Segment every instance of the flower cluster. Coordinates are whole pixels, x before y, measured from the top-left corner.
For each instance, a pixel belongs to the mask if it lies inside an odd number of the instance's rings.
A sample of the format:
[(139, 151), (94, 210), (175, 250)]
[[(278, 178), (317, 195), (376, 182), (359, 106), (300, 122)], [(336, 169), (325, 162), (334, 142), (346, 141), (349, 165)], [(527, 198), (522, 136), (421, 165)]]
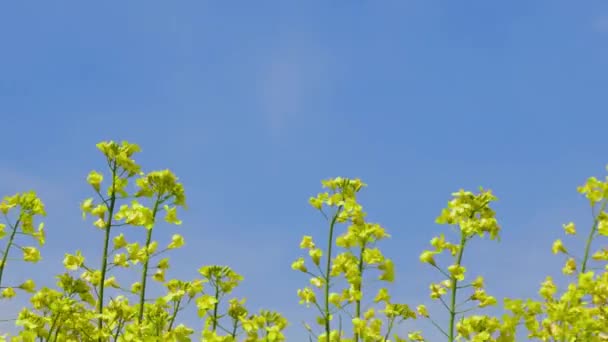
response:
[[(443, 233), (435, 237), (430, 242), (434, 250), (424, 250), (420, 256), (420, 261), (428, 264), (435, 268), (446, 278), (442, 281), (430, 284), (430, 298), (440, 301), (449, 314), (449, 323), (447, 329), (443, 329), (426, 313), (421, 316), (431, 320), (450, 341), (460, 338), (477, 341), (487, 341), (496, 333), (503, 339), (513, 334), (514, 327), (509, 325), (502, 325), (498, 319), (483, 315), (477, 315), (466, 317), (465, 314), (473, 309), (469, 303), (476, 303), (476, 307), (481, 308), (497, 305), (497, 300), (492, 296), (487, 294), (484, 287), (484, 278), (479, 276), (467, 284), (460, 284), (465, 281), (467, 269), (463, 264), (464, 251), (467, 244), (476, 236), (484, 237), (487, 233), (492, 240), (497, 239), (500, 229), (494, 211), (489, 205), (498, 199), (491, 192), (480, 187), (480, 192), (476, 194), (462, 190), (452, 194), (453, 198), (437, 219), (436, 223), (458, 226), (458, 243), (448, 241)], [(444, 268), (439, 265), (435, 257), (446, 252), (452, 260), (450, 264)], [(471, 293), (461, 303), (457, 303), (459, 294), (462, 299), (461, 290), (468, 288), (472, 289)], [(460, 319), (455, 321), (459, 315)]]
[[(49, 341), (67, 342), (190, 341), (196, 338), (208, 342), (283, 342), (288, 321), (278, 312), (262, 309), (254, 313), (246, 307), (246, 298), (232, 296), (244, 277), (228, 266), (210, 265), (200, 267), (197, 276), (190, 280), (171, 278), (171, 261), (166, 254), (187, 245), (183, 234), (171, 232), (169, 241), (154, 240), (160, 225), (181, 226), (180, 210), (187, 208), (184, 186), (170, 170), (145, 173), (133, 157), (142, 150), (135, 143), (110, 141), (97, 144), (108, 166), (105, 172), (91, 171), (86, 179), (94, 194), (80, 203), (83, 219), (92, 218), (93, 233), (100, 236), (100, 260), (93, 260), (81, 250), (65, 254), (63, 260), (64, 272), (55, 277), (55, 286), (38, 288), (32, 279), (12, 283), (4, 271), (16, 269), (13, 262), (37, 263), (41, 258), (39, 247), (45, 244), (46, 233), (40, 217), (46, 215), (44, 203), (31, 191), (4, 197), (0, 202), (0, 239), (3, 244), (0, 254), (0, 301), (10, 300), (15, 296), (29, 295), (29, 305), (18, 312), (15, 322), (22, 330), (9, 340), (18, 342)], [(578, 190), (588, 201), (592, 209), (593, 222), (586, 236), (582, 256), (577, 255), (569, 240), (583, 230), (572, 221), (562, 226), (565, 236), (555, 240), (550, 248), (553, 253), (564, 257), (563, 275), (570, 282), (561, 289), (554, 277), (547, 276), (540, 285), (537, 299), (504, 298), (506, 313), (501, 317), (469, 313), (497, 305), (497, 299), (486, 291), (485, 277), (472, 275), (464, 260), (465, 251), (472, 241), (487, 237), (498, 241), (501, 229), (491, 204), (497, 200), (491, 191), (480, 188), (478, 193), (461, 190), (456, 192), (437, 218), (435, 223), (452, 226), (455, 239), (443, 232), (430, 240), (431, 247), (420, 254), (419, 260), (436, 270), (441, 278), (429, 285), (431, 301), (447, 310), (447, 320), (442, 324), (426, 305), (411, 306), (393, 301), (387, 285), (395, 280), (395, 264), (377, 246), (390, 236), (380, 224), (369, 221), (357, 196), (366, 185), (360, 180), (339, 177), (322, 181), (325, 191), (309, 199), (310, 205), (321, 213), (327, 222), (327, 235), (317, 239), (310, 235), (303, 235), (299, 247), (306, 253), (291, 264), (292, 269), (309, 276), (307, 286), (297, 290), (299, 302), (318, 311), (315, 329), (305, 322), (304, 329), (318, 342), (387, 342), (426, 341), (420, 331), (396, 331), (399, 324), (414, 319), (429, 320), (448, 341), (475, 341), (514, 342), (521, 333), (530, 340), (551, 341), (608, 341), (608, 248), (604, 245), (608, 232), (608, 179), (589, 178)], [(196, 337), (195, 329), (180, 322), (182, 311), (193, 305), (201, 322), (200, 334)], [(125, 270), (137, 276), (135, 280), (124, 277)], [(374, 281), (379, 287), (368, 286), (368, 280)], [(155, 298), (150, 298), (150, 293), (161, 293)], [(0, 341), (9, 341), (6, 333)]]
[[(312, 236), (304, 236), (300, 244), (300, 249), (306, 249), (315, 270), (310, 271), (304, 258), (298, 258), (292, 265), (292, 269), (308, 274), (310, 278), (310, 286), (298, 290), (297, 294), (301, 304), (314, 305), (320, 313), (316, 320), (323, 330), (316, 338), (320, 341), (351, 341), (344, 333), (343, 329), (332, 329), (332, 322), (335, 316), (350, 315), (353, 328), (352, 341), (381, 341), (390, 335), (394, 325), (404, 320), (416, 318), (415, 313), (405, 304), (391, 303), (387, 288), (381, 288), (374, 299), (373, 303), (384, 303), (384, 310), (378, 310), (371, 308), (363, 312), (363, 304), (365, 300), (363, 289), (364, 272), (375, 269), (379, 271), (378, 281), (393, 282), (395, 275), (393, 261), (387, 257), (375, 246), (378, 241), (389, 237), (384, 228), (379, 224), (366, 221), (366, 214), (357, 200), (357, 194), (365, 185), (360, 179), (336, 178), (322, 181), (323, 187), (329, 190), (309, 199), (310, 204), (322, 213), (329, 223), (329, 227), (326, 253), (314, 243)], [(338, 292), (333, 285), (340, 278), (345, 279), (347, 286)], [(346, 230), (338, 236), (336, 231), (337, 224), (346, 224)], [(334, 247), (339, 247), (343, 251), (333, 256)], [(354, 304), (354, 312), (349, 313), (346, 308)], [(309, 334), (314, 335), (313, 329), (306, 325)], [(323, 298), (317, 299), (317, 290)], [(326, 209), (332, 210), (330, 214), (326, 213)], [(321, 261), (325, 254), (325, 264)], [(383, 327), (385, 320), (387, 324)]]
[(39, 223), (36, 230), (34, 223), (37, 216), (46, 216), (44, 204), (35, 192), (31, 191), (5, 197), (0, 203), (0, 211), (4, 218), (4, 223), (0, 223), (0, 239), (6, 239), (7, 240), (1, 253), (0, 266), (0, 298), (14, 298), (17, 294), (15, 288), (30, 293), (35, 292), (35, 283), (30, 279), (16, 285), (5, 285), (4, 276), (8, 266), (9, 257), (12, 252), (19, 250), (21, 253), (21, 260), (30, 263), (35, 263), (41, 260), (41, 254), (38, 248), (34, 246), (23, 246), (17, 243), (17, 239), (18, 235), (33, 238), (37, 243), (39, 247), (45, 245), (45, 238), (44, 223)]
[[(186, 207), (184, 187), (170, 170), (155, 171), (145, 174), (132, 156), (141, 150), (137, 145), (126, 142), (118, 143), (112, 141), (98, 143), (97, 147), (105, 157), (109, 173), (108, 181), (104, 190), (104, 173), (91, 171), (86, 179), (96, 195), (81, 202), (82, 218), (93, 217), (93, 224), (103, 235), (100, 268), (95, 268), (80, 250), (65, 255), (63, 262), (66, 272), (57, 276), (57, 289), (44, 287), (36, 292), (34, 281), (28, 280), (17, 286), (2, 287), (2, 297), (7, 298), (15, 296), (15, 288), (34, 293), (30, 299), (31, 307), (22, 308), (15, 323), (23, 329), (11, 341), (190, 341), (195, 330), (178, 322), (178, 314), (194, 301), (200, 316), (205, 322), (200, 336), (203, 341), (235, 341), (239, 335), (245, 335), (245, 341), (282, 341), (287, 321), (278, 313), (265, 310), (250, 315), (244, 305), (245, 301), (234, 298), (229, 301), (226, 315), (220, 312), (223, 297), (233, 291), (243, 278), (226, 266), (206, 266), (199, 269), (200, 278), (189, 281), (166, 278), (170, 267), (169, 257), (162, 257), (166, 252), (185, 246), (185, 238), (180, 234), (174, 234), (164, 246), (153, 238), (153, 232), (159, 224), (158, 215), (163, 215), (165, 224), (182, 225), (177, 209)], [(7, 197), (0, 204), (0, 209), (8, 223), (0, 225), (0, 238), (9, 237), (0, 268), (0, 285), (10, 248), (22, 250), (24, 261), (37, 262), (41, 255), (35, 247), (17, 245), (16, 235), (32, 236), (41, 246), (46, 240), (42, 222), (35, 231), (33, 224), (36, 215), (45, 215), (44, 206), (32, 191)], [(140, 280), (124, 287), (119, 280), (120, 269), (133, 269), (140, 274)], [(155, 299), (148, 299), (146, 294), (151, 286), (150, 278), (165, 289), (165, 294)], [(123, 229), (128, 226), (143, 229), (145, 241), (134, 241), (129, 237), (134, 229)], [(228, 327), (222, 321), (226, 319), (231, 320)], [(130, 190), (129, 184), (134, 184), (135, 189)]]
[[(566, 276), (574, 278), (566, 287), (561, 294), (552, 277), (546, 277), (539, 290), (540, 300), (509, 300), (507, 309), (511, 311), (510, 320), (515, 321), (523, 321), (529, 338), (543, 340), (578, 341), (608, 341), (608, 256), (606, 248), (592, 249), (593, 243), (608, 236), (608, 175), (603, 182), (594, 177), (589, 178), (586, 183), (578, 188), (578, 192), (586, 197), (593, 211), (593, 223), (585, 241), (584, 254), (581, 258), (571, 254), (562, 240), (558, 239), (552, 244), (552, 253), (565, 255), (565, 262), (561, 272)], [(564, 233), (568, 236), (574, 236), (578, 233), (575, 223), (571, 222), (563, 225)], [(595, 267), (590, 267), (593, 263)]]

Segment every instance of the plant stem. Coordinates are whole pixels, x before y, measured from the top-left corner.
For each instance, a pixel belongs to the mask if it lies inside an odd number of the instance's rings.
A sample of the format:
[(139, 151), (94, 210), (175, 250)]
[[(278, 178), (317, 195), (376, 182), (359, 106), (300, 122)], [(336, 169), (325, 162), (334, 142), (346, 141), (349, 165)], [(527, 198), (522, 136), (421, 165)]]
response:
[[(599, 217), (604, 211), (608, 202), (608, 199), (604, 199), (602, 203), (599, 213), (594, 218), (593, 224), (587, 239), (585, 246), (585, 250), (580, 273), (582, 274), (586, 272), (588, 259), (589, 257), (590, 249), (593, 239), (595, 233), (599, 222)], [(563, 328), (564, 323), (563, 321), (558, 325)], [(576, 303), (579, 304), (581, 300), (577, 298)], [(565, 341), (565, 336), (560, 339), (560, 341)], [(568, 302), (567, 308), (570, 309), (570, 302)]]
[[(139, 304), (138, 321), (141, 325), (143, 318), (144, 306), (145, 300), (145, 296), (147, 281), (147, 277), (149, 266), (149, 257), (150, 259), (149, 250), (149, 246), (151, 242), (152, 237), (153, 227), (150, 227), (147, 231), (146, 246), (145, 244), (146, 252), (146, 258), (144, 262), (142, 273), (141, 281), (142, 287), (140, 293)], [(161, 194), (159, 193), (157, 196), (153, 209), (152, 216), (152, 225), (154, 225), (160, 201)]]
[[(457, 280), (455, 276), (451, 276), (451, 299), (449, 311), (450, 316), (449, 329), (449, 342), (453, 342), (455, 337), (455, 326), (456, 308)], [(466, 236), (464, 232), (461, 232), (461, 239), (459, 247), (459, 251), (456, 262), (456, 266), (460, 267), (466, 242)]]
[(219, 298), (219, 285), (215, 284), (215, 298), (216, 300), (214, 305), (213, 318), (213, 323), (212, 321), (213, 327), (213, 332), (216, 332), (217, 328), (218, 321), (217, 312), (218, 314)]
[(182, 299), (177, 300), (177, 304), (175, 304), (173, 314), (171, 318), (169, 323), (168, 332), (169, 332), (172, 330), (177, 314), (179, 310)]
[(2, 258), (2, 262), (0, 265), (0, 287), (2, 283), (2, 279), (8, 256), (11, 245), (12, 246), (17, 230), (20, 220), (21, 219), (17, 220), (14, 226), (12, 226), (13, 230), (12, 231), (8, 242)]
[(123, 319), (120, 319), (117, 325), (116, 332), (115, 330), (114, 337), (114, 341), (118, 341), (118, 339), (120, 335), (124, 321)]
[[(360, 252), (358, 269), (359, 271), (359, 283), (357, 286), (357, 290), (360, 294), (362, 290), (363, 270), (363, 254), (365, 250), (365, 245), (364, 243), (361, 247)], [(356, 300), (356, 318), (360, 318), (361, 316), (361, 299), (357, 299), (359, 300)], [(354, 336), (355, 342), (359, 342), (359, 334), (355, 332)]]
[(341, 210), (340, 206), (337, 211), (333, 217), (330, 224), (330, 228), (328, 240), (328, 248), (326, 268), (325, 281), (325, 298), (324, 309), (325, 323), (326, 341), (330, 342), (330, 322), (329, 320), (330, 316), (329, 309), (329, 297), (330, 281), (331, 261), (332, 253), (333, 237), (335, 225), (339, 214)]
[(388, 341), (389, 336), (391, 331), (392, 330), (395, 319), (393, 317), (392, 319), (388, 319), (388, 326), (386, 334), (384, 338), (385, 341)]
[(108, 218), (105, 227), (105, 232), (101, 271), (101, 275), (98, 306), (97, 311), (100, 316), (98, 320), (98, 327), (100, 335), (97, 341), (102, 342), (101, 331), (103, 327), (103, 316), (102, 318), (104, 303), (104, 285), (107, 269), (108, 249), (109, 247), (110, 233), (112, 225), (113, 214), (116, 202), (116, 179), (117, 163), (114, 159), (112, 166), (112, 185), (110, 197), (110, 204), (108, 210)]
[[(49, 329), (48, 334), (49, 338), (46, 340), (50, 341), (50, 337), (54, 331), (57, 321), (60, 316), (60, 314), (59, 314), (55, 316)], [(58, 329), (59, 331), (59, 328)]]
[(594, 218), (594, 220), (593, 225), (586, 242), (585, 250), (581, 269), (581, 273), (585, 273), (589, 256), (590, 249), (594, 234), (597, 229), (597, 228), (599, 221), (599, 217), (604, 211), (608, 203), (608, 199), (605, 199), (602, 204), (599, 213)]
[(238, 321), (239, 323), (238, 319), (233, 319), (233, 329), (231, 333), (231, 337), (234, 338), (236, 337), (236, 333), (238, 326)]

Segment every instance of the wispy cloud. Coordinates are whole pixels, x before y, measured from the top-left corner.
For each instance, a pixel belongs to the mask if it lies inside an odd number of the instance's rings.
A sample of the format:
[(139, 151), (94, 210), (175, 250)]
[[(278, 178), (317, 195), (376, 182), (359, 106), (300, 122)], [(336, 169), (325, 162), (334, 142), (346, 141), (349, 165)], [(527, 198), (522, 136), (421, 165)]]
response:
[(0, 197), (9, 196), (19, 192), (24, 192), (34, 190), (45, 203), (53, 203), (54, 207), (65, 205), (70, 202), (70, 197), (69, 190), (65, 187), (48, 180), (43, 179), (37, 175), (13, 168), (4, 167), (0, 167)]
[(261, 67), (261, 73), (258, 85), (261, 109), (265, 113), (267, 122), (273, 135), (281, 134), (298, 114), (304, 111), (307, 103), (311, 103), (318, 94), (322, 85), (329, 81), (327, 58), (323, 49), (313, 46), (277, 48)]
[(604, 33), (608, 33), (608, 14), (604, 14), (595, 17), (592, 22), (593, 29), (597, 32)]

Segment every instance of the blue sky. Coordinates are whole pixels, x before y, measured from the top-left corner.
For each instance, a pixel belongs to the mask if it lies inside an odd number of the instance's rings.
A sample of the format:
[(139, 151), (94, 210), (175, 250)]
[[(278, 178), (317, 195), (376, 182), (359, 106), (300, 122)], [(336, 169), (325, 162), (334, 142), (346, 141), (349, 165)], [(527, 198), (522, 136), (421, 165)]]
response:
[[(478, 239), (464, 257), (471, 274), (486, 274), (489, 292), (498, 296), (534, 296), (545, 274), (559, 274), (562, 259), (550, 254), (550, 241), (562, 235), (561, 225), (572, 220), (584, 227), (590, 222), (589, 208), (576, 189), (590, 175), (605, 175), (608, 77), (608, 3), (601, 1), (398, 1), (373, 2), (269, 2), (146, 1), (88, 3), (72, 1), (37, 2), (15, 1), (0, 3), (0, 112), (3, 147), (0, 159), (0, 194), (36, 189), (47, 204), (48, 245), (43, 248), (43, 263), (12, 270), (14, 279), (24, 279), (31, 272), (43, 280), (60, 271), (63, 253), (81, 248), (94, 257), (101, 247), (100, 233), (80, 218), (79, 203), (92, 194), (84, 179), (91, 169), (103, 170), (103, 161), (94, 144), (102, 140), (130, 140), (144, 148), (138, 159), (146, 170), (171, 168), (186, 186), (189, 210), (183, 213), (184, 225), (177, 229), (185, 235), (188, 247), (173, 254), (174, 276), (192, 278), (199, 266), (212, 263), (228, 264), (246, 277), (238, 293), (247, 297), (250, 309), (267, 308), (283, 312), (293, 324), (287, 331), (289, 341), (306, 341), (300, 320), (314, 321), (313, 310), (297, 305), (296, 289), (307, 284), (308, 278), (290, 270), (291, 261), (302, 255), (297, 247), (302, 235), (326, 236), (323, 218), (306, 201), (321, 190), (319, 180), (335, 176), (360, 177), (369, 185), (360, 196), (371, 220), (381, 223), (394, 237), (379, 245), (398, 267), (394, 296), (413, 305), (428, 301), (428, 282), (438, 279), (435, 270), (418, 263), (418, 256), (433, 236), (448, 229), (433, 223), (454, 190), (490, 187), (501, 200), (495, 205), (503, 230), (501, 243)], [(432, 340), (440, 340), (427, 323), (421, 326)], [(166, 226), (158, 236), (168, 238), (176, 228)], [(2, 304), (6, 311), (20, 303)]]

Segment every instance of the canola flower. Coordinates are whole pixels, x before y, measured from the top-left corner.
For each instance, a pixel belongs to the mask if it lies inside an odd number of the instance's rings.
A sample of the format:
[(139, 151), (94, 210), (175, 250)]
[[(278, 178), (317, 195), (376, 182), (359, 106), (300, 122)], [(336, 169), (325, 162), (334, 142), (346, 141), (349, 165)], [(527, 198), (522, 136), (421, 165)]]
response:
[[(226, 266), (204, 266), (199, 271), (200, 277), (190, 281), (166, 278), (171, 262), (163, 254), (187, 245), (182, 234), (175, 233), (163, 249), (160, 242), (153, 240), (153, 232), (161, 222), (158, 218), (162, 214), (164, 224), (181, 225), (178, 209), (186, 207), (184, 188), (172, 171), (164, 170), (145, 173), (132, 157), (141, 150), (139, 146), (126, 142), (118, 143), (110, 141), (97, 144), (107, 164), (109, 176), (99, 171), (91, 171), (86, 179), (96, 196), (85, 199), (80, 205), (84, 218), (92, 217), (94, 227), (101, 231), (103, 237), (101, 267), (95, 270), (81, 250), (65, 254), (63, 262), (66, 272), (57, 276), (57, 289), (44, 287), (36, 292), (35, 285), (31, 279), (15, 286), (3, 287), (2, 295), (6, 299), (15, 297), (17, 288), (33, 294), (30, 300), (31, 306), (21, 309), (15, 322), (22, 330), (12, 341), (192, 341), (194, 329), (178, 322), (178, 315), (190, 304), (196, 305), (199, 316), (203, 321), (200, 339), (206, 341), (236, 341), (240, 336), (245, 341), (282, 341), (287, 321), (278, 313), (267, 310), (251, 313), (245, 308), (245, 299), (226, 298), (242, 280), (241, 276)], [(5, 248), (5, 261), (12, 247), (21, 249), (24, 261), (33, 262), (40, 260), (40, 253), (35, 247), (14, 244), (16, 234), (31, 236), (42, 245), (45, 241), (44, 224), (40, 224), (37, 231), (33, 228), (34, 217), (45, 215), (43, 204), (33, 192), (6, 197), (0, 204), (0, 209), (9, 223), (0, 225), (0, 239), (9, 234), (11, 240)], [(142, 276), (137, 282), (124, 286), (115, 271), (120, 269), (135, 269)], [(147, 289), (155, 283), (165, 288), (166, 294), (156, 299), (146, 298)], [(130, 241), (128, 231), (134, 228), (143, 229), (146, 236), (145, 241)], [(15, 223), (7, 219), (11, 211), (17, 211)], [(0, 282), (6, 265), (4, 261), (0, 272)]]
[[(395, 275), (393, 261), (385, 257), (375, 243), (390, 236), (381, 225), (366, 221), (367, 214), (363, 211), (363, 207), (358, 203), (356, 195), (366, 184), (360, 180), (339, 177), (322, 181), (323, 187), (329, 190), (309, 199), (309, 204), (321, 212), (328, 222), (327, 250), (324, 251), (316, 246), (312, 236), (304, 236), (299, 247), (307, 251), (315, 271), (309, 271), (305, 258), (299, 258), (292, 263), (292, 269), (310, 275), (310, 285), (296, 291), (301, 303), (309, 307), (313, 304), (319, 314), (316, 318), (316, 323), (323, 329), (317, 336), (310, 325), (304, 325), (311, 337), (316, 336), (318, 341), (384, 341), (388, 339), (395, 325), (405, 320), (416, 318), (415, 312), (406, 304), (392, 303), (387, 288), (381, 288), (371, 302), (375, 304), (385, 304), (383, 309), (370, 308), (362, 311), (366, 301), (365, 290), (363, 283), (366, 271), (375, 269), (380, 272), (376, 279), (386, 282), (393, 282)], [(348, 337), (341, 327), (335, 329), (333, 323), (336, 318), (341, 322), (343, 316), (351, 317), (352, 337)], [(339, 277), (347, 281), (348, 286), (339, 291), (333, 285)], [(339, 224), (346, 226), (346, 231), (337, 236), (337, 229)], [(334, 255), (334, 248), (341, 248), (342, 252)], [(354, 312), (347, 312), (348, 306), (354, 306)], [(328, 216), (326, 209), (333, 210)]]
[[(171, 263), (167, 253), (188, 246), (182, 234), (171, 231), (169, 241), (156, 241), (154, 231), (183, 225), (180, 212), (187, 207), (184, 186), (170, 170), (162, 170), (145, 173), (133, 157), (142, 150), (135, 143), (107, 141), (97, 144), (108, 168), (104, 171), (91, 170), (86, 179), (94, 194), (80, 203), (83, 219), (92, 218), (93, 234), (100, 234), (101, 258), (96, 262), (79, 250), (65, 254), (63, 261), (65, 271), (55, 277), (55, 287), (39, 287), (30, 278), (13, 284), (7, 274), (14, 271), (18, 262), (36, 264), (44, 257), (39, 248), (46, 243), (45, 224), (38, 221), (47, 214), (42, 200), (32, 191), (6, 196), (0, 202), (0, 301), (8, 301), (18, 296), (29, 296), (29, 305), (18, 311), (15, 323), (21, 330), (16, 336), (0, 335), (0, 341), (169, 341), (258, 342), (285, 341), (284, 329), (290, 324), (280, 313), (264, 309), (250, 313), (246, 298), (233, 297), (233, 292), (245, 279), (225, 264), (200, 266), (196, 279), (188, 280), (171, 278)], [(309, 277), (306, 285), (296, 291), (297, 301), (317, 312), (314, 327), (305, 322), (302, 334), (307, 333), (311, 341), (384, 342), (427, 341), (420, 330), (395, 333), (402, 322), (427, 319), (449, 341), (484, 341), (511, 342), (521, 335), (529, 340), (548, 341), (608, 341), (608, 248), (604, 245), (608, 232), (608, 176), (603, 181), (593, 176), (576, 190), (587, 199), (592, 209), (593, 223), (588, 230), (571, 221), (561, 226), (565, 235), (546, 248), (565, 261), (561, 271), (569, 283), (561, 288), (553, 277), (546, 277), (539, 287), (539, 299), (504, 298), (503, 305), (506, 312), (500, 318), (471, 312), (498, 305), (498, 300), (486, 292), (484, 276), (471, 274), (473, 270), (466, 262), (466, 248), (484, 237), (498, 241), (501, 229), (491, 205), (497, 200), (491, 191), (480, 188), (478, 193), (462, 190), (456, 192), (437, 218), (435, 223), (455, 227), (456, 239), (442, 232), (430, 240), (431, 249), (422, 251), (418, 261), (433, 267), (444, 279), (429, 284), (430, 297), (448, 313), (444, 321), (422, 303), (414, 307), (393, 301), (386, 285), (374, 290), (367, 282), (391, 283), (395, 281), (395, 264), (380, 250), (381, 241), (391, 237), (380, 224), (369, 221), (356, 195), (367, 185), (360, 180), (339, 177), (322, 181), (325, 191), (309, 199), (310, 205), (322, 214), (327, 224), (326, 236), (304, 235), (298, 247), (305, 253), (291, 264), (292, 269)], [(194, 305), (201, 325), (192, 328), (181, 322), (183, 310)], [(583, 233), (583, 255), (575, 255), (571, 239)], [(123, 278), (124, 271), (136, 272), (140, 279), (130, 284)], [(140, 230), (146, 238), (142, 241), (134, 240), (130, 232)], [(155, 292), (162, 295), (149, 298)]]

